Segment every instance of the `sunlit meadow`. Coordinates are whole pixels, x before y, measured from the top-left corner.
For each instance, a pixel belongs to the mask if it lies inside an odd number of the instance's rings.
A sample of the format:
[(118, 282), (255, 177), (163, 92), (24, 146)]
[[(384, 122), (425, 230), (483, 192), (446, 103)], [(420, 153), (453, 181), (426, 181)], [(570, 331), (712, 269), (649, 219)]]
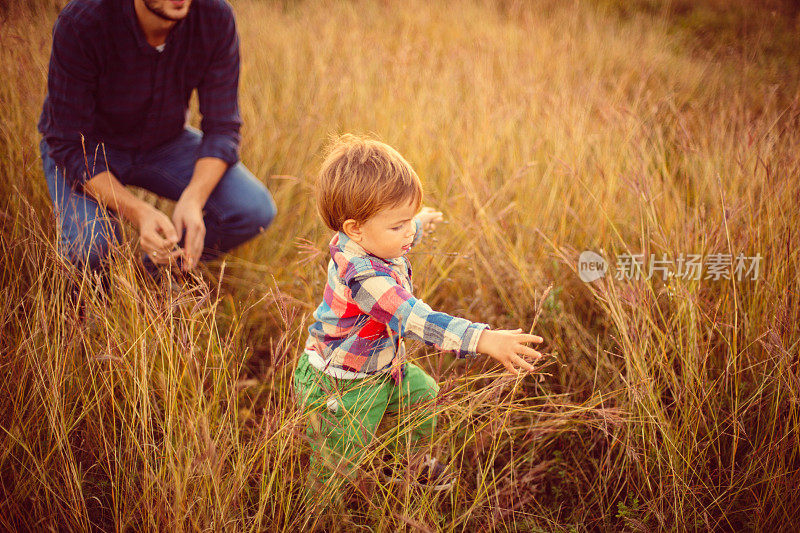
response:
[[(800, 198), (799, 12), (787, 2), (651, 1), (429, 2), (235, 1), (243, 59), (240, 100), (244, 122), (242, 159), (274, 194), (280, 213), (269, 230), (173, 293), (141, 276), (134, 231), (117, 253), (108, 290), (57, 257), (55, 225), (40, 164), (35, 123), (44, 98), (50, 31), (63, 0), (13, 1), (0, 9), (0, 325), (0, 530), (415, 531), (757, 530), (796, 529), (800, 498), (800, 314), (797, 246)], [(310, 192), (329, 136), (345, 132), (372, 134), (396, 147), (414, 165), (426, 188), (425, 203), (443, 211), (448, 222), (411, 255), (417, 294), (435, 308), (503, 328), (520, 327), (543, 335), (548, 356), (534, 375), (514, 379), (483, 359), (468, 364), (412, 342), (413, 354), (442, 383), (435, 451), (459, 471), (457, 487), (444, 495), (382, 480), (387, 441), (405, 443), (407, 414), (388, 419), (358, 479), (344, 494), (308, 492), (308, 448), (290, 377), (324, 283), (329, 233), (317, 217)], [(638, 253), (677, 261), (681, 254), (763, 256), (757, 279), (617, 276), (617, 257)], [(578, 254), (591, 249), (609, 260), (607, 277), (588, 284), (579, 279)], [(83, 313), (67, 295), (75, 284), (80, 287)]]

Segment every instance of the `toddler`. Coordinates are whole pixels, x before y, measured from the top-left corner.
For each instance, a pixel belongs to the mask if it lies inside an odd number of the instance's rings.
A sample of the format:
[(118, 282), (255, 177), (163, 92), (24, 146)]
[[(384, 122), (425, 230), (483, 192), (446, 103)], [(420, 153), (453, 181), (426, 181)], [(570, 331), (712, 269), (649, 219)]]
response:
[[(542, 355), (524, 343), (543, 341), (541, 337), (525, 334), (520, 330), (491, 330), (487, 325), (437, 312), (413, 295), (411, 266), (405, 254), (423, 237), (423, 228), (442, 220), (442, 214), (427, 207), (420, 209), (423, 194), (420, 180), (408, 162), (395, 149), (375, 140), (346, 135), (335, 141), (321, 168), (316, 191), (317, 210), (328, 227), (336, 232), (329, 244), (330, 255), (327, 283), (294, 375), (296, 395), (311, 419), (307, 432), (312, 444), (312, 475), (325, 482), (335, 471), (349, 478), (363, 457), (362, 450), (371, 440), (384, 414), (429, 401), (430, 413), (425, 408), (414, 424), (415, 438), (431, 437), (436, 421), (432, 406), (439, 390), (435, 381), (421, 368), (407, 361), (403, 337), (409, 337), (464, 357), (487, 354), (513, 373), (534, 368), (524, 357), (538, 358)], [(454, 476), (429, 455), (419, 465), (412, 478), (437, 490), (450, 488)]]

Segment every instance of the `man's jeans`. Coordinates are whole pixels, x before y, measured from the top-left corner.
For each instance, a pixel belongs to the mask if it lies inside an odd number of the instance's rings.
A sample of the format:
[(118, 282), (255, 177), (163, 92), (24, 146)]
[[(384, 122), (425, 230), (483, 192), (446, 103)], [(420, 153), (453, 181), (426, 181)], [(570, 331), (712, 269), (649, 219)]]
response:
[[(268, 190), (239, 162), (226, 171), (204, 206), (205, 246), (201, 259), (210, 259), (250, 239), (268, 227), (276, 213), (276, 207)], [(102, 209), (92, 197), (70, 187), (65, 180), (62, 167), (58, 167), (49, 156), (47, 143), (42, 139), (40, 146), (44, 171), (51, 198), (60, 223), (61, 239), (61, 253), (73, 263), (99, 269), (114, 243), (120, 239), (120, 223), (113, 214)], [(142, 188), (176, 202), (191, 180), (202, 136), (198, 130), (188, 127), (173, 140), (146, 152), (131, 152), (106, 148), (105, 158), (111, 171), (121, 183)]]

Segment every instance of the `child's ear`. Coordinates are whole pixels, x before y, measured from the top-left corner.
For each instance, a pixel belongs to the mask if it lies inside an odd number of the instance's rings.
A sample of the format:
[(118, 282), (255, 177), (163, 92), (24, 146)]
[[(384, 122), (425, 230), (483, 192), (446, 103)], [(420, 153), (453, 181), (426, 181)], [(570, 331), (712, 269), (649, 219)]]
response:
[(361, 241), (363, 235), (361, 226), (353, 219), (347, 219), (342, 225), (342, 229), (345, 234), (351, 239), (357, 242)]

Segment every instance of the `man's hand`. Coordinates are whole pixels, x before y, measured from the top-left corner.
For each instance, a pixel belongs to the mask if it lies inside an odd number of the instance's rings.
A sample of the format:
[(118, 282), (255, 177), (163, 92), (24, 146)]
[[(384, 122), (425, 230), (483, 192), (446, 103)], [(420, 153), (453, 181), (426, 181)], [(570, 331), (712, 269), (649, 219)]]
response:
[[(141, 249), (156, 263), (170, 263), (183, 256), (183, 270), (188, 270), (196, 265), (204, 247), (205, 237), (205, 227), (202, 210), (209, 196), (227, 169), (227, 163), (215, 157), (205, 157), (197, 160), (193, 177), (176, 204), (173, 214), (172, 220), (156, 208), (137, 198), (110, 172), (101, 172), (84, 184), (84, 189), (101, 203), (107, 206), (135, 225), (139, 229)], [(174, 249), (183, 234), (184, 238), (184, 249)]]
[(443, 221), (443, 213), (435, 210), (429, 207), (423, 207), (419, 213), (414, 217), (419, 220), (425, 233), (427, 233), (435, 229), (435, 224)]
[(477, 351), (488, 355), (505, 366), (508, 371), (514, 374), (518, 374), (518, 367), (528, 372), (535, 369), (523, 356), (531, 357), (537, 360), (542, 357), (541, 353), (525, 345), (524, 343), (539, 343), (544, 340), (539, 336), (522, 333), (522, 329), (512, 330), (490, 330), (486, 329), (481, 332), (477, 346)]
[(138, 228), (140, 235), (140, 246), (143, 252), (147, 254), (155, 264), (170, 263), (182, 255), (183, 251), (179, 249), (174, 249), (179, 240), (178, 233), (169, 217), (154, 207), (144, 204), (142, 211), (138, 217)]
[(203, 217), (203, 205), (191, 195), (184, 193), (179, 199), (174, 208), (172, 219), (177, 235), (184, 235), (183, 264), (183, 269), (188, 270), (194, 267), (197, 263), (203, 250), (206, 230)]
[(149, 204), (136, 197), (110, 172), (106, 171), (98, 174), (84, 184), (84, 190), (98, 201), (102, 205), (106, 206), (137, 227), (140, 235), (139, 239), (141, 250), (149, 256), (154, 263), (169, 263), (176, 260), (182, 254), (182, 250), (175, 250), (179, 237), (171, 220), (165, 214)]
[(214, 157), (204, 157), (197, 160), (192, 178), (189, 184), (182, 193), (175, 206), (172, 219), (178, 235), (184, 237), (183, 262), (183, 270), (189, 270), (197, 264), (204, 248), (206, 229), (203, 216), (203, 209), (210, 195), (228, 168), (228, 164), (222, 160)]

